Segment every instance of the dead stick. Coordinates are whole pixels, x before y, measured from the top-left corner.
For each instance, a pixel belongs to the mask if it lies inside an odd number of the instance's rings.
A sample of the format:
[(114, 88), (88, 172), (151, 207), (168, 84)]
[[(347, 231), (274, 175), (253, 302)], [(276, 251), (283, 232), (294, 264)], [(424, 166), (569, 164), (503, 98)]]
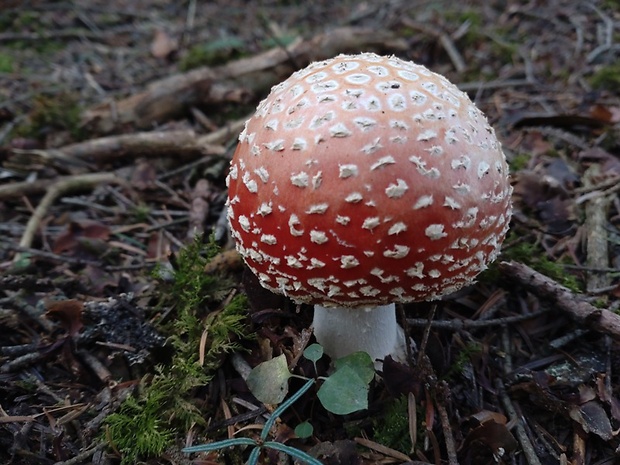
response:
[(223, 155), (226, 151), (225, 147), (208, 143), (207, 136), (198, 137), (193, 130), (180, 130), (176, 131), (145, 132), (115, 136), (109, 136), (68, 145), (57, 149), (37, 150), (25, 150), (13, 149), (14, 153), (38, 155), (44, 159), (49, 159), (70, 162), (74, 160), (103, 160), (116, 159), (128, 156), (134, 157), (141, 156), (150, 158), (172, 156), (182, 158), (194, 158), (206, 155)]
[(448, 385), (445, 381), (441, 381), (437, 387), (438, 394), (436, 403), (435, 404), (438, 411), (444, 435), (444, 440), (445, 442), (449, 465), (458, 465), (457, 451), (451, 425), (450, 422), (445, 405), (449, 399), (450, 393)]
[(506, 392), (503, 384), (501, 380), (497, 379), (495, 384), (499, 394), (500, 399), (503, 405), (509, 419), (516, 422), (516, 434), (523, 451), (526, 460), (529, 465), (541, 465), (532, 443), (525, 429), (524, 420), (517, 412), (514, 407), (510, 398)]
[[(607, 216), (606, 211), (612, 197), (600, 196), (596, 196), (585, 203), (585, 219), (587, 235), (586, 239), (587, 243), (586, 249), (587, 255), (586, 265), (590, 268), (607, 268), (609, 264), (608, 240), (606, 228), (607, 226)], [(589, 273), (587, 277), (587, 290), (590, 292), (597, 289), (607, 288), (611, 283), (609, 274), (599, 273)], [(594, 184), (596, 179), (600, 177), (601, 173), (601, 166), (598, 164), (593, 164), (586, 171), (584, 175), (585, 184), (590, 186)]]
[[(104, 172), (106, 173), (100, 173), (79, 175), (63, 178), (51, 186), (31, 216), (27, 224), (19, 244), (20, 247), (30, 247), (32, 243), (37, 230), (43, 218), (55, 200), (61, 195), (67, 192), (78, 189), (86, 189), (102, 183), (117, 183), (122, 181), (115, 173)], [(13, 261), (16, 262), (21, 258), (21, 254), (17, 253)]]
[(330, 58), (338, 54), (362, 50), (379, 52), (404, 50), (408, 48), (406, 42), (398, 39), (393, 32), (353, 27), (341, 27), (325, 32), (307, 40), (298, 39), (285, 48), (274, 48), (256, 56), (240, 59), (215, 68), (203, 67), (181, 74), (176, 74), (150, 84), (144, 92), (129, 97), (112, 104), (101, 105), (90, 109), (81, 116), (84, 125), (98, 132), (108, 133), (118, 126), (126, 123), (135, 124), (140, 127), (149, 127), (183, 114), (192, 106), (217, 103), (247, 101), (248, 93), (262, 93), (291, 74), (296, 68), (305, 66), (312, 61)]
[(440, 29), (431, 26), (425, 23), (414, 21), (406, 17), (401, 20), (405, 26), (420, 30), (424, 33), (433, 36), (438, 39), (452, 62), (457, 72), (462, 73), (466, 68), (465, 61), (452, 40), (449, 35)]
[(176, 131), (146, 132), (116, 136), (105, 137), (66, 146), (60, 149), (66, 155), (77, 158), (98, 159), (120, 158), (129, 154), (152, 157), (171, 156), (184, 158), (200, 156), (210, 154), (222, 155), (225, 151), (224, 147), (200, 143), (200, 139), (193, 130), (180, 130)]
[(569, 289), (561, 285), (544, 275), (523, 264), (514, 262), (503, 262), (499, 264), (499, 269), (506, 275), (516, 280), (528, 290), (556, 305), (561, 310), (578, 323), (584, 324), (597, 331), (610, 335), (616, 339), (620, 339), (620, 316), (608, 310), (597, 308), (585, 301), (582, 295), (576, 294)]
[(531, 319), (536, 318), (549, 312), (549, 310), (541, 310), (535, 312), (507, 317), (503, 317), (486, 320), (473, 320), (469, 319), (459, 320), (455, 319), (451, 320), (434, 320), (429, 323), (428, 318), (407, 318), (406, 323), (410, 326), (421, 327), (425, 327), (429, 326), (434, 329), (443, 329), (456, 331), (477, 329), (478, 328), (485, 328), (493, 326), (503, 326)]
[[(49, 187), (55, 181), (51, 179), (39, 179), (41, 180), (31, 181), (17, 182), (0, 186), (0, 200), (5, 200), (14, 197), (25, 195), (35, 194), (46, 191)], [(56, 180), (57, 181), (65, 178), (61, 177)]]

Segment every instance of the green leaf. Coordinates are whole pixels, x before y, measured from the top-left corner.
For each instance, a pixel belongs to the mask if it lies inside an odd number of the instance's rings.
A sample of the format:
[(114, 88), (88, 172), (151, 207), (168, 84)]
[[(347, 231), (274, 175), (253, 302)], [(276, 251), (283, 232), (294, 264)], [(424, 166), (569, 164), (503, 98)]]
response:
[(356, 352), (334, 361), (335, 372), (323, 383), (317, 394), (323, 406), (330, 412), (343, 415), (368, 408), (368, 397), (369, 385), (375, 374), (374, 365), (370, 356), (364, 352)]
[(328, 378), (325, 381), (318, 391), (317, 395), (323, 406), (329, 411), (336, 414), (344, 415), (368, 408), (368, 400), (369, 382), (361, 378), (358, 372), (353, 368), (347, 365), (345, 365)]
[(295, 431), (296, 436), (302, 439), (305, 439), (311, 437), (313, 433), (313, 427), (308, 421), (304, 421), (296, 426)]
[(375, 371), (373, 362), (369, 354), (365, 352), (356, 352), (338, 359), (334, 361), (334, 366), (337, 372), (341, 368), (348, 367), (357, 373), (360, 379), (364, 380), (367, 384), (371, 382), (375, 375)]
[(303, 354), (305, 358), (315, 363), (322, 357), (324, 352), (323, 347), (319, 344), (310, 344), (304, 351)]
[(249, 388), (253, 395), (260, 401), (267, 404), (279, 404), (285, 397), (288, 391), (288, 379), (292, 376), (288, 369), (286, 358), (284, 354), (282, 355), (261, 363), (252, 370), (246, 381)]

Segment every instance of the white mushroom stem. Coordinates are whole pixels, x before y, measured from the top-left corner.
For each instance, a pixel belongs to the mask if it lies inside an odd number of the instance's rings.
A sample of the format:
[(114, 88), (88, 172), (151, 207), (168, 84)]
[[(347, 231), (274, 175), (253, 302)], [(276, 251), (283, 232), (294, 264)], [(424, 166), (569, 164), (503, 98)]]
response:
[(330, 308), (315, 305), (313, 324), (315, 337), (324, 350), (333, 360), (358, 351), (362, 351), (368, 353), (374, 361), (383, 359), (389, 354), (396, 360), (402, 361), (406, 360), (406, 346), (404, 330), (396, 323), (395, 304), (387, 305), (360, 309), (336, 307)]

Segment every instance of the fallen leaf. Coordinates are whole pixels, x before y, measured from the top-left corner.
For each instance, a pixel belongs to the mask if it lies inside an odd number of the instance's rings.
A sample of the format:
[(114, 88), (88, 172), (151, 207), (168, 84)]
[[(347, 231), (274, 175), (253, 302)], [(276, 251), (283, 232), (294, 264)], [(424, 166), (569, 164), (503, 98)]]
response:
[(539, 219), (546, 227), (549, 233), (559, 235), (568, 233), (574, 224), (575, 218), (573, 211), (573, 203), (568, 194), (569, 190), (578, 184), (579, 178), (562, 159), (554, 159), (548, 163), (539, 165), (533, 170), (523, 170), (518, 174), (514, 192), (516, 200), (520, 201), (523, 205), (536, 212)]
[(331, 412), (340, 415), (345, 415), (368, 408), (368, 399), (369, 385), (360, 376), (358, 372), (349, 366), (345, 366), (327, 378), (317, 393), (317, 396), (325, 408)]
[(338, 440), (333, 442), (323, 441), (318, 444), (308, 451), (313, 456), (319, 459), (326, 465), (360, 465), (362, 462), (357, 450), (357, 444), (351, 440)]
[(590, 108), (590, 113), (592, 117), (603, 122), (607, 124), (614, 124), (620, 122), (620, 108), (615, 106), (605, 106), (601, 104), (596, 104)]
[(133, 187), (142, 190), (154, 187), (157, 176), (157, 172), (153, 163), (145, 159), (141, 159), (136, 162), (136, 166), (131, 175), (131, 183)]
[(517, 442), (507, 426), (507, 419), (503, 414), (491, 411), (483, 410), (469, 417), (467, 421), (472, 424), (472, 427), (466, 436), (460, 452), (468, 457), (478, 457), (484, 455), (485, 449), (489, 451), (497, 462), (505, 454), (514, 451), (517, 447)]
[(156, 30), (154, 38), (151, 44), (150, 50), (152, 55), (157, 58), (166, 58), (178, 49), (178, 42), (174, 39), (170, 37), (170, 35), (163, 30), (159, 29)]
[(67, 227), (56, 239), (52, 248), (52, 251), (57, 254), (61, 254), (73, 250), (80, 245), (80, 239), (84, 238), (91, 239), (96, 239), (104, 241), (108, 240), (110, 236), (110, 231), (109, 227), (97, 221), (89, 220), (71, 221)]
[(51, 319), (60, 323), (67, 331), (71, 337), (77, 336), (83, 327), (82, 318), (83, 309), (84, 309), (83, 303), (74, 299), (69, 300), (51, 301), (46, 302), (46, 316)]
[(586, 433), (592, 433), (607, 441), (611, 440), (615, 436), (608, 416), (601, 404), (597, 401), (591, 401), (579, 406), (572, 406), (569, 412), (569, 416), (581, 426)]
[(278, 404), (282, 402), (288, 392), (288, 379), (292, 376), (288, 369), (286, 357), (283, 353), (282, 355), (261, 363), (252, 370), (246, 381), (249, 389), (258, 400), (266, 404)]

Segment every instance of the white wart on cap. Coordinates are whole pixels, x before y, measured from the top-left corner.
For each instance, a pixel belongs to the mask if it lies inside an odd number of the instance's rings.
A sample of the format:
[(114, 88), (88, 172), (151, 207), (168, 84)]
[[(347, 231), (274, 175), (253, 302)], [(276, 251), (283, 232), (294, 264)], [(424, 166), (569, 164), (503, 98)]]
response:
[(444, 78), (422, 66), (393, 57), (368, 54), (346, 55), (311, 64), (272, 89), (270, 95), (261, 103), (240, 136), (228, 178), (229, 196), (229, 221), (239, 252), (264, 287), (297, 300), (329, 307), (365, 307), (390, 303), (437, 299), (470, 283), (497, 255), (508, 228), (511, 212), (509, 174), (501, 146), (485, 117), (466, 95)]

